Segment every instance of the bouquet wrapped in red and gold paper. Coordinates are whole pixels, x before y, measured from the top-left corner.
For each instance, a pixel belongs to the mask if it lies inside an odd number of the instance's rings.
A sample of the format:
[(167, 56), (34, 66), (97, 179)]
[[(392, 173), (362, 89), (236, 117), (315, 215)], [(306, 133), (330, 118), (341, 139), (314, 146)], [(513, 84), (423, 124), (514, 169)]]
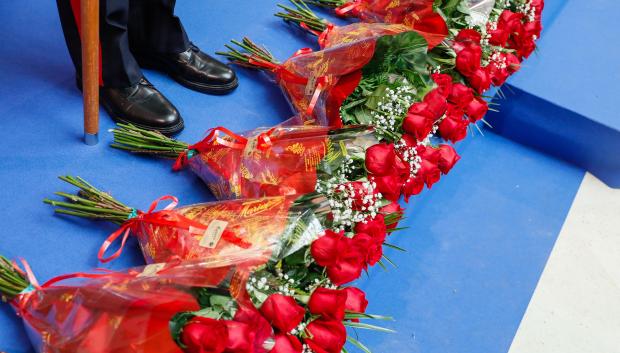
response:
[[(320, 234), (328, 223), (327, 216), (330, 210), (323, 196), (316, 194), (286, 196), (213, 202), (180, 207), (176, 207), (178, 202), (173, 196), (165, 196), (155, 201), (147, 211), (143, 212), (125, 205), (99, 190), (80, 178), (61, 177), (67, 182), (79, 188), (78, 195), (57, 193), (66, 198), (68, 202), (45, 199), (45, 202), (57, 207), (56, 212), (87, 218), (107, 220), (120, 224), (119, 229), (106, 240), (99, 251), (99, 260), (106, 262), (120, 256), (127, 239), (132, 234), (137, 237), (147, 264), (180, 260), (217, 259), (222, 263), (234, 265), (241, 260), (248, 265), (260, 265), (289, 256), (307, 245)], [(104, 254), (117, 239), (122, 241), (117, 251), (108, 257)], [(164, 209), (157, 210), (159, 202), (170, 201)]]
[[(448, 34), (448, 28), (443, 17), (435, 11), (434, 4), (435, 0), (357, 0), (353, 1), (333, 0), (318, 0), (314, 1), (290, 0), (293, 6), (277, 5), (283, 10), (275, 15), (297, 25), (318, 37), (319, 45), (323, 48), (343, 44), (353, 40), (358, 40), (373, 34), (372, 28), (377, 28), (368, 23), (403, 25), (424, 37), (430, 48), (435, 47), (445, 39)], [(356, 16), (365, 24), (357, 24), (341, 26), (336, 26), (325, 19), (319, 18), (305, 3), (315, 4), (335, 8), (336, 13), (341, 16)], [(346, 37), (341, 33), (349, 33)]]
[(269, 323), (251, 302), (245, 289), (245, 276), (238, 276), (245, 270), (222, 264), (217, 260), (150, 265), (121, 272), (101, 271), (94, 273), (78, 273), (59, 276), (39, 285), (26, 262), (23, 269), (0, 256), (0, 293), (3, 299), (10, 302), (22, 319), (34, 347), (38, 353), (182, 353), (210, 352), (267, 353), (274, 347), (274, 331)]
[(300, 195), (314, 192), (318, 180), (328, 178), (329, 169), (319, 168), (324, 163), (338, 164), (348, 157), (363, 158), (365, 150), (378, 142), (374, 136), (372, 128), (359, 126), (336, 129), (319, 126), (284, 126), (267, 129), (261, 128), (238, 134), (222, 127), (211, 129), (203, 140), (192, 145), (171, 139), (164, 136), (129, 125), (119, 125), (113, 132), (115, 136), (115, 143), (111, 146), (133, 152), (177, 158), (173, 169), (177, 170), (187, 165), (207, 184), (214, 195), (220, 200), (283, 195)]
[[(383, 62), (384, 56), (394, 54), (383, 45), (378, 46), (377, 42), (383, 38), (402, 36), (410, 38), (410, 53), (400, 53), (403, 63), (413, 67), (412, 59), (420, 65), (420, 54), (425, 62), (427, 43), (424, 38), (404, 25), (375, 23), (376, 24), (359, 23), (332, 29), (329, 36), (324, 37), (325, 48), (319, 51), (313, 51), (309, 49), (302, 49), (281, 64), (267, 49), (256, 44), (247, 38), (232, 42), (235, 46), (227, 45), (229, 51), (219, 53), (238, 65), (271, 73), (277, 83), (282, 89), (293, 110), (304, 123), (332, 126), (343, 126), (339, 116), (339, 110), (343, 102), (359, 85), (363, 70), (375, 70), (377, 65)], [(423, 62), (424, 68), (428, 64)]]

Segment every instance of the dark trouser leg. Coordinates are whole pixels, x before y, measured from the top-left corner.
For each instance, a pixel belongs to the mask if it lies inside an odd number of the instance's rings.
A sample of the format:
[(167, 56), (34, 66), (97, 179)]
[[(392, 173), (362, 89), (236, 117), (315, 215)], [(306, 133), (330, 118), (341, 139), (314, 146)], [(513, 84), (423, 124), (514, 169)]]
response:
[[(143, 75), (129, 48), (129, 40), (127, 30), (129, 15), (129, 0), (100, 0), (100, 25), (102, 84), (108, 87), (127, 87), (136, 84)], [(68, 49), (77, 72), (81, 75), (81, 46), (79, 33), (80, 29), (80, 0), (56, 0)]]
[(136, 53), (174, 54), (183, 52), (189, 48), (189, 40), (179, 18), (174, 15), (175, 0), (130, 0), (130, 11), (129, 32), (131, 49)]

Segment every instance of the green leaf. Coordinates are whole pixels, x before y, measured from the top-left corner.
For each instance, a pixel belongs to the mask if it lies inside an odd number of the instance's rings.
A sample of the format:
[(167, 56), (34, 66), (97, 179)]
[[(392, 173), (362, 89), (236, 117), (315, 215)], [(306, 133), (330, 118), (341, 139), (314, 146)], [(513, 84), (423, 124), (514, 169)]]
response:
[(353, 322), (342, 322), (345, 326), (357, 328), (370, 330), (388, 333), (393, 333), (396, 331), (389, 329), (369, 324)]
[(369, 349), (360, 342), (350, 336), (347, 336), (347, 340), (352, 344), (361, 350), (366, 353), (372, 353)]

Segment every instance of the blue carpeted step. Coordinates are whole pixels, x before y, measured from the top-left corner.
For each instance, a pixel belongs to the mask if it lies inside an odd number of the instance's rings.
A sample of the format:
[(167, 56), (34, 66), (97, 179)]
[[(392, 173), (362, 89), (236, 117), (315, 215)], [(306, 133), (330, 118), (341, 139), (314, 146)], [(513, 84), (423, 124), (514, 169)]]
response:
[[(612, 187), (620, 187), (620, 118), (615, 106), (620, 78), (618, 59), (620, 48), (615, 44), (620, 33), (615, 15), (620, 9), (620, 3), (612, 0), (594, 0), (589, 2), (575, 1), (566, 2), (563, 7), (551, 2), (546, 14), (554, 23), (546, 29), (540, 42), (540, 52), (525, 63), (523, 70), (512, 79), (503, 91), (508, 99), (497, 101), (501, 104), (499, 113), (492, 113), (487, 117), (496, 132), (516, 141), (536, 148), (589, 170)], [(561, 10), (556, 19), (554, 15), (557, 10)]]

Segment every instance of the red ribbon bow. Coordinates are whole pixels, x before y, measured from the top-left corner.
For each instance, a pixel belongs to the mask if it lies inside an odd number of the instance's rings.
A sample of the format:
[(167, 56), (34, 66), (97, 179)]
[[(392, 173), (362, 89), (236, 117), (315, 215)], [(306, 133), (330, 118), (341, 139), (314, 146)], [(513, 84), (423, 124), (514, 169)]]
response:
[(363, 2), (362, 0), (355, 0), (344, 4), (340, 6), (335, 9), (335, 13), (339, 16), (345, 16), (350, 12), (355, 12), (359, 6), (361, 6)]
[[(176, 228), (187, 230), (194, 228), (198, 230), (206, 230), (207, 227), (200, 223), (183, 216), (171, 210), (178, 205), (178, 198), (169, 195), (156, 199), (151, 205), (149, 209), (146, 213), (139, 211), (136, 217), (130, 219), (123, 223), (120, 228), (109, 236), (104, 242), (98, 252), (98, 258), (102, 263), (106, 263), (115, 259), (120, 256), (129, 237), (131, 232), (136, 232), (139, 225), (143, 223), (148, 223), (163, 226), (172, 226)], [(104, 255), (112, 243), (122, 236), (122, 240), (119, 249), (112, 255), (106, 258)], [(161, 201), (169, 200), (172, 202), (162, 210), (155, 212), (155, 210)]]

